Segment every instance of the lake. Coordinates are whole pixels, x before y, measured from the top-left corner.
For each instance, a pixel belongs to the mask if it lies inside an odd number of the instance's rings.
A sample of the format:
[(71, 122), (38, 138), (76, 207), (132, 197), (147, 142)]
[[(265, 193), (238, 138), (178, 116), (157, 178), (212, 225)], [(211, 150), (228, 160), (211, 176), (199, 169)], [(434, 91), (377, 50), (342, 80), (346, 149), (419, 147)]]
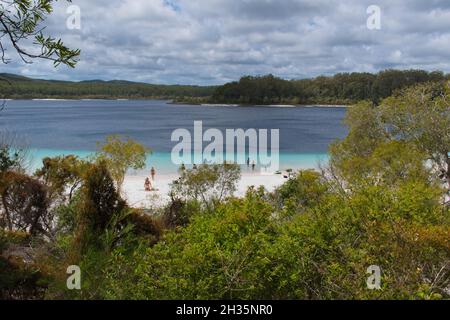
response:
[(176, 129), (183, 128), (193, 131), (195, 121), (203, 121), (204, 130), (216, 128), (224, 132), (228, 129), (280, 129), (280, 159), (282, 168), (308, 168), (315, 167), (319, 161), (326, 161), (328, 148), (333, 141), (345, 137), (347, 130), (342, 123), (347, 108), (323, 107), (268, 107), (198, 106), (169, 104), (165, 101), (127, 101), (85, 100), (19, 101), (7, 101), (5, 109), (0, 113), (0, 127), (19, 136), (21, 141), (30, 149), (32, 168), (37, 167), (43, 157), (48, 156), (75, 154), (85, 157), (95, 151), (97, 142), (102, 141), (110, 134), (127, 135), (151, 148), (155, 153), (148, 159), (148, 165), (157, 167), (160, 173), (172, 173), (177, 169), (171, 162), (170, 152), (176, 143), (171, 141), (172, 132)]

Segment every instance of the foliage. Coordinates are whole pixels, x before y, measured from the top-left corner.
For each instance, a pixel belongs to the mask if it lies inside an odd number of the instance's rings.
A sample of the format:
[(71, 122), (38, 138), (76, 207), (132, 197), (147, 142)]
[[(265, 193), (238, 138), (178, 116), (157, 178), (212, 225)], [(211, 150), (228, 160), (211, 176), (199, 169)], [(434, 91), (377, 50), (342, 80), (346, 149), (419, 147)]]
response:
[(0, 173), (4, 173), (11, 170), (18, 171), (22, 171), (24, 166), (24, 160), (26, 157), (26, 152), (25, 148), (21, 146), (16, 136), (4, 130), (0, 130)]
[(16, 168), (20, 166), (20, 156), (18, 152), (13, 152), (13, 154), (11, 154), (10, 148), (6, 147), (0, 147), (0, 172), (5, 172), (14, 168)]
[(40, 234), (47, 234), (52, 227), (52, 215), (48, 210), (48, 204), (47, 191), (46, 187), (36, 180), (20, 173), (12, 172), (3, 173), (1, 179), (2, 183), (0, 186), (0, 206), (1, 210), (0, 221), (0, 225), (11, 231), (23, 231), (28, 232), (33, 236)]
[(233, 82), (217, 88), (212, 98), (213, 102), (224, 103), (257, 104), (262, 104), (279, 103), (294, 98), (298, 93), (293, 83), (293, 82), (288, 81), (277, 78), (272, 75), (261, 77), (256, 77), (246, 76), (241, 78), (239, 82)]
[[(367, 186), (344, 197), (327, 186), (330, 182), (315, 180), (320, 190), (330, 190), (322, 196), (321, 201), (302, 207), (290, 207), (289, 220), (275, 214), (276, 210), (262, 190), (250, 190), (244, 199), (228, 199), (208, 215), (196, 214), (185, 228), (167, 233), (162, 241), (150, 248), (136, 247), (132, 252), (115, 249), (110, 261), (110, 268), (106, 268), (107, 279), (105, 283), (107, 298), (116, 299), (407, 299), (426, 299), (448, 297), (450, 250), (449, 238), (450, 232), (449, 210), (443, 210), (439, 203), (439, 192), (421, 183), (408, 182), (399, 189), (387, 189), (381, 186)], [(383, 272), (382, 289), (373, 291), (367, 289), (367, 268), (372, 265), (379, 265)], [(293, 194), (285, 193), (288, 198), (294, 198), (297, 190), (291, 188)]]
[(21, 232), (7, 232), (0, 228), (0, 300), (35, 299), (42, 298), (46, 289), (49, 280), (39, 269), (36, 265), (27, 264), (19, 257), (11, 256), (11, 247), (17, 247), (28, 244), (29, 238), (28, 234)]
[[(433, 173), (440, 173), (450, 184), (450, 138), (449, 134), (450, 120), (450, 112), (447, 95), (449, 90), (448, 85), (423, 84), (399, 92), (398, 94), (383, 101), (379, 107), (375, 107), (367, 103), (361, 103), (352, 108), (349, 112), (346, 121), (350, 128), (348, 136), (343, 140), (333, 145), (331, 149), (333, 166), (347, 181), (365, 177), (370, 173), (374, 179), (394, 179), (400, 175), (419, 176), (427, 180)], [(424, 168), (427, 160), (431, 161), (432, 173)], [(367, 172), (370, 167), (373, 172)], [(384, 178), (379, 175), (385, 174)]]
[[(122, 81), (84, 81), (78, 82), (42, 80), (7, 74), (0, 74), (0, 78), (4, 78), (7, 82), (0, 82), (0, 91), (5, 98), (18, 99), (52, 98), (65, 99), (78, 99), (82, 98), (89, 99), (162, 99), (167, 100), (176, 98), (183, 102), (190, 101), (191, 97), (195, 103), (200, 102), (194, 99), (207, 99), (214, 91), (215, 87), (204, 87), (184, 85), (160, 85)], [(202, 100), (202, 102), (207, 102), (207, 100)]]
[(186, 201), (179, 199), (174, 198), (175, 194), (172, 194), (172, 198), (170, 204), (165, 207), (164, 209), (162, 218), (164, 226), (169, 229), (174, 229), (178, 227), (184, 227), (189, 224), (191, 217), (195, 215), (196, 213), (201, 212), (201, 204), (196, 201)]
[[(39, 299), (43, 297), (50, 280), (40, 267), (35, 264), (33, 245), (35, 240), (39, 243), (44, 243), (40, 240), (48, 240), (49, 233), (53, 226), (53, 215), (49, 207), (50, 203), (47, 187), (39, 181), (24, 173), (23, 163), (25, 151), (17, 146), (12, 138), (2, 131), (0, 135), (0, 300), (7, 299)], [(0, 58), (3, 63), (11, 62), (6, 53), (10, 46), (20, 57), (25, 63), (30, 63), (35, 59), (44, 59), (53, 61), (55, 65), (64, 64), (71, 67), (75, 67), (80, 51), (69, 49), (61, 40), (43, 35), (41, 24), (52, 11), (55, 0), (13, 0), (9, 1), (0, 1)], [(4, 86), (10, 90), (12, 86), (8, 79), (0, 77), (2, 84), (2, 95)], [(35, 47), (39, 47), (37, 53), (27, 51)], [(0, 112), (5, 104), (0, 105)], [(31, 39), (33, 43), (26, 43)]]
[(78, 227), (76, 240), (81, 254), (91, 246), (96, 247), (100, 245), (99, 238), (111, 224), (114, 219), (126, 209), (126, 203), (121, 199), (119, 194), (116, 190), (113, 181), (105, 163), (101, 163), (93, 166), (89, 171), (82, 191), (82, 200), (78, 209)]
[[(67, 156), (43, 159), (43, 167), (37, 171), (34, 176), (41, 178), (45, 184), (49, 187), (49, 190), (53, 197), (65, 199), (66, 197), (70, 201), (74, 193), (80, 186), (83, 180), (83, 176), (90, 164), (87, 161), (81, 160), (76, 156), (71, 155)], [(68, 195), (65, 194), (68, 189)]]
[(203, 164), (192, 169), (187, 169), (180, 172), (180, 178), (172, 183), (171, 190), (172, 198), (186, 200), (193, 200), (200, 203), (210, 210), (224, 199), (233, 195), (236, 190), (237, 183), (241, 176), (240, 167), (235, 164), (223, 163), (225, 164), (212, 164), (214, 165)]
[(232, 82), (219, 87), (215, 91), (211, 99), (215, 103), (262, 104), (352, 104), (361, 101), (369, 100), (376, 103), (392, 95), (395, 91), (418, 83), (443, 81), (449, 77), (440, 72), (429, 72), (418, 70), (408, 70), (404, 71), (392, 70), (386, 70), (377, 74), (361, 73), (341, 73), (331, 77), (318, 77), (313, 79), (293, 80), (284, 80), (271, 75), (260, 77), (245, 76), (241, 78), (239, 82)]
[(218, 86), (159, 85), (121, 81), (89, 81), (75, 82), (38, 80), (7, 74), (0, 74), (0, 76), (13, 85), (0, 82), (0, 90), (5, 98), (17, 99), (54, 98), (77, 99), (81, 98), (114, 99), (163, 99), (172, 100), (176, 103), (201, 104), (210, 103), (251, 104), (263, 105), (268, 104), (323, 104), (328, 105), (339, 104), (348, 105), (367, 100), (376, 103), (390, 96), (399, 90), (419, 83), (432, 82), (441, 82), (449, 80), (449, 76), (439, 72), (429, 72), (418, 70), (386, 70), (377, 74), (363, 73), (343, 73), (330, 77), (323, 76), (311, 79), (293, 80), (284, 80), (271, 75), (260, 77), (245, 76), (237, 82), (233, 82)]
[[(50, 299), (99, 299), (105, 297), (104, 287), (105, 275), (102, 271), (107, 268), (113, 250), (124, 250), (129, 247), (134, 247), (142, 243), (149, 245), (155, 244), (160, 238), (163, 232), (162, 221), (144, 214), (138, 210), (129, 208), (116, 189), (105, 162), (98, 162), (86, 167), (81, 186), (70, 201), (57, 207), (56, 212), (58, 219), (58, 231), (57, 240), (50, 244), (50, 250), (42, 254), (38, 259), (51, 268), (48, 272), (54, 277), (45, 295)], [(79, 265), (83, 273), (83, 291), (68, 291), (65, 285), (66, 277), (65, 268), (70, 265)]]
[(383, 101), (380, 107), (380, 116), (381, 120), (389, 130), (390, 135), (396, 138), (405, 140), (415, 144), (418, 149), (426, 153), (427, 157), (432, 160), (437, 169), (442, 171), (450, 186), (450, 115), (450, 84), (440, 85), (426, 84), (406, 89), (393, 96)]
[[(76, 65), (78, 56), (80, 55), (80, 50), (73, 50), (68, 48), (61, 40), (50, 37), (43, 34), (41, 24), (52, 11), (55, 0), (13, 0), (9, 1), (0, 1), (0, 33), (1, 37), (0, 48), (3, 63), (8, 63), (5, 53), (8, 44), (13, 47), (23, 61), (28, 63), (33, 59), (39, 58), (53, 61), (55, 65), (64, 64), (73, 67)], [(22, 42), (32, 37), (34, 44), (40, 48), (38, 53), (30, 52), (22, 46)]]
[(97, 159), (100, 161), (104, 161), (107, 166), (110, 173), (113, 178), (120, 193), (127, 170), (132, 169), (144, 169), (147, 155), (150, 150), (144, 146), (129, 138), (124, 139), (118, 135), (111, 135), (106, 138), (106, 142), (102, 144), (99, 144), (98, 148)]
[(323, 183), (323, 179), (320, 173), (311, 170), (306, 171), (301, 171), (296, 174), (274, 192), (273, 197), (275, 203), (279, 209), (284, 209), (285, 212), (289, 212), (295, 210), (295, 212), (299, 212), (318, 204), (322, 201), (328, 190), (328, 187)]
[(24, 263), (18, 260), (9, 260), (0, 256), (0, 300), (17, 300), (42, 299), (42, 298), (47, 287), (48, 281), (36, 267), (24, 264)]
[[(111, 264), (115, 266), (113, 270), (108, 270), (108, 274), (110, 298), (143, 299), (232, 299), (251, 297), (253, 287), (259, 283), (257, 266), (260, 262), (257, 252), (262, 240), (270, 235), (270, 206), (264, 202), (258, 192), (250, 191), (245, 199), (231, 199), (221, 205), (210, 215), (196, 215), (188, 226), (179, 232), (172, 232), (166, 235), (165, 239), (154, 247), (145, 249), (139, 248), (130, 255), (124, 255), (117, 251)], [(122, 279), (121, 284), (115, 279)]]
[[(450, 251), (445, 241), (430, 243), (414, 237), (417, 228), (427, 229), (431, 227), (417, 227), (418, 220), (427, 225), (437, 217), (447, 219), (437, 205), (439, 203), (434, 199), (435, 209), (427, 209), (426, 213), (420, 210), (428, 205), (429, 197), (426, 193), (414, 203), (419, 207), (415, 207), (409, 202), (409, 207), (415, 211), (407, 211), (406, 207), (401, 207), (413, 199), (403, 197), (402, 202), (396, 198), (401, 192), (395, 193), (380, 187), (368, 187), (344, 200), (339, 197), (328, 197), (327, 201), (303, 214), (296, 216), (293, 222), (287, 223), (282, 227), (282, 231), (273, 246), (270, 259), (273, 264), (267, 277), (271, 277), (273, 284), (270, 291), (275, 293), (277, 298), (292, 299), (395, 299), (414, 298), (431, 277), (421, 266), (434, 267), (442, 267), (448, 263)], [(379, 265), (383, 272), (382, 291), (371, 291), (367, 289), (365, 282), (367, 278), (366, 269), (372, 265)], [(449, 284), (444, 281), (427, 293), (437, 292), (442, 293)], [(434, 253), (427, 256), (416, 254), (421, 251)], [(413, 185), (409, 196), (417, 197)], [(444, 230), (449, 231), (448, 218)]]
[(342, 180), (348, 182), (347, 187), (352, 188), (362, 184), (377, 185), (383, 185), (387, 187), (396, 187), (401, 186), (404, 182), (409, 180), (429, 182), (437, 182), (433, 178), (432, 171), (427, 167), (426, 160), (426, 154), (417, 149), (415, 145), (401, 141), (392, 141), (380, 143), (370, 154), (363, 156), (353, 154), (342, 157), (348, 150), (342, 151), (345, 145), (335, 145), (333, 149), (333, 155), (336, 154), (333, 163), (337, 169)]

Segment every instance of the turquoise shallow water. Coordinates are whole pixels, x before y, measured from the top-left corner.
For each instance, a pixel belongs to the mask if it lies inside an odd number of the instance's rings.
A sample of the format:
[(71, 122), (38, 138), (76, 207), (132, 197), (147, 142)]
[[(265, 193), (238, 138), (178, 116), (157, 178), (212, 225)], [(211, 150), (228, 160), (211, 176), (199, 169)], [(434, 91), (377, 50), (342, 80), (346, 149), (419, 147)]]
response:
[[(0, 115), (0, 130), (5, 130), (18, 136), (25, 146), (31, 150), (30, 154), (32, 158), (29, 165), (32, 170), (40, 166), (42, 158), (71, 154), (86, 157), (95, 152), (98, 142), (103, 142), (108, 135), (117, 134), (130, 137), (150, 148), (155, 152), (148, 160), (148, 168), (155, 167), (160, 174), (173, 173), (178, 169), (171, 160), (171, 152), (178, 143), (171, 140), (173, 132), (182, 129), (195, 137), (197, 132), (193, 124), (201, 122), (203, 133), (210, 128), (223, 134), (229, 130), (256, 130), (257, 132), (279, 130), (280, 169), (316, 168), (318, 163), (326, 161), (330, 143), (347, 135), (347, 128), (341, 124), (346, 114), (346, 108), (306, 107), (280, 108), (274, 107), (249, 106), (245, 107), (173, 105), (163, 101), (68, 101), (9, 101)], [(250, 152), (250, 148), (243, 150), (237, 147), (234, 152)], [(265, 141), (258, 138), (259, 145)], [(203, 148), (207, 145), (205, 141)]]
[[(308, 169), (317, 168), (319, 164), (325, 164), (328, 160), (329, 156), (325, 153), (307, 154), (281, 153), (280, 156), (280, 170), (293, 169)], [(42, 165), (42, 160), (46, 157), (51, 157), (73, 155), (86, 159), (94, 155), (92, 151), (52, 149), (30, 149), (28, 158), (29, 158), (28, 166), (30, 171), (33, 172)], [(151, 167), (155, 167), (159, 174), (172, 174), (176, 173), (179, 167), (173, 164), (170, 153), (156, 153), (149, 154), (147, 158), (147, 168), (144, 170), (135, 171), (134, 169), (128, 173), (139, 175), (147, 172)], [(243, 172), (247, 171), (246, 166), (243, 166)]]

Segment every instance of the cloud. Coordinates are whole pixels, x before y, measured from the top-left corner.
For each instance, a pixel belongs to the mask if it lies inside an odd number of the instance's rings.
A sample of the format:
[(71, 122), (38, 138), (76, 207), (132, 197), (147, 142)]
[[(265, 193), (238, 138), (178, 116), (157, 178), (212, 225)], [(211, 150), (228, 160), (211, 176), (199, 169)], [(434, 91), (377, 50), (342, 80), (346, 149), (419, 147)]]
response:
[[(68, 45), (82, 49), (81, 61), (74, 71), (64, 67), (55, 70), (50, 63), (41, 61), (29, 66), (19, 62), (4, 67), (5, 72), (13, 72), (36, 77), (74, 80), (95, 79), (121, 79), (159, 83), (217, 84), (236, 79), (245, 74), (259, 75), (269, 73), (288, 78), (300, 78), (340, 72), (365, 71), (373, 72), (390, 67), (450, 71), (450, 2), (445, 0), (401, 0), (397, 1), (333, 0), (95, 0), (75, 0), (71, 3), (81, 7), (82, 30), (68, 30), (66, 26), (68, 2), (57, 1), (55, 13), (48, 19), (46, 32), (62, 38)], [(367, 6), (377, 4), (381, 9), (381, 30), (368, 30), (366, 23), (368, 17)]]

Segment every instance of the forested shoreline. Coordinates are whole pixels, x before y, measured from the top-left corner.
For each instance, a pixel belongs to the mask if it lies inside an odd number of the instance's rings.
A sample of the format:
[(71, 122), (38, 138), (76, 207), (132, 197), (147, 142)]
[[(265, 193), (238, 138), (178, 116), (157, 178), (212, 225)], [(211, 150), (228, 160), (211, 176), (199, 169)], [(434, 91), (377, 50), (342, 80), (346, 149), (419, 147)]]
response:
[(285, 80), (272, 75), (260, 76), (246, 76), (237, 81), (218, 86), (162, 85), (150, 84), (116, 80), (110, 81), (103, 81), (97, 80), (77, 82), (62, 81), (40, 80), (7, 74), (0, 74), (0, 98), (7, 99), (136, 99), (164, 99), (171, 100), (175, 103), (199, 104), (206, 103), (221, 103), (247, 105), (289, 104), (296, 105), (316, 104), (325, 105), (347, 105), (356, 103), (360, 101), (370, 101), (377, 103), (390, 96), (396, 91), (416, 84), (430, 82), (441, 82), (450, 79), (450, 75), (437, 71), (429, 72), (421, 70), (385, 70), (376, 74), (366, 73), (341, 73), (328, 77), (322, 76), (310, 79), (292, 80)]
[(396, 91), (419, 83), (444, 81), (450, 77), (439, 71), (431, 72), (420, 70), (385, 70), (376, 74), (366, 73), (340, 73), (330, 77), (323, 76), (311, 79), (293, 80), (284, 80), (271, 75), (256, 77), (249, 76), (241, 78), (239, 82), (233, 82), (217, 88), (210, 101), (214, 103), (253, 104), (261, 105), (272, 104), (284, 104), (303, 105), (307, 104), (340, 105), (354, 104), (360, 101), (370, 101), (377, 103), (390, 96)]
[(0, 74), (0, 98), (5, 99), (98, 99), (173, 99), (177, 97), (210, 97), (213, 93), (215, 87), (188, 86), (186, 85), (157, 85), (117, 80), (109, 81), (96, 80), (76, 82), (33, 79), (25, 77), (8, 74)]

